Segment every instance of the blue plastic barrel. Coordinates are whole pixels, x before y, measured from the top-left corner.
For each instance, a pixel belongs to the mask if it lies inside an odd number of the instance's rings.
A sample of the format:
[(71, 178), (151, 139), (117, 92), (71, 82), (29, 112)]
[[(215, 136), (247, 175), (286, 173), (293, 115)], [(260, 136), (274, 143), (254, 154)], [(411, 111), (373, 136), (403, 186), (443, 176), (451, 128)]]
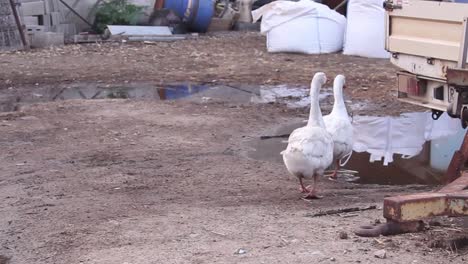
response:
[(164, 8), (167, 9), (173, 10), (178, 16), (182, 18), (184, 23), (185, 23), (193, 30), (197, 32), (206, 32), (210, 24), (211, 20), (214, 15), (214, 0), (164, 0)]

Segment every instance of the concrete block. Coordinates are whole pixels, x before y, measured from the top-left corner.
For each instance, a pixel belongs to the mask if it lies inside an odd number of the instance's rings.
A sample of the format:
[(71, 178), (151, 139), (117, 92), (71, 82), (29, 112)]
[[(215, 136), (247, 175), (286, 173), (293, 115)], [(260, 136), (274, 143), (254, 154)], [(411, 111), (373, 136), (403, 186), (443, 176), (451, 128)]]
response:
[(64, 21), (63, 16), (61, 12), (51, 12), (50, 15), (51, 21), (51, 25), (56, 26), (54, 25), (59, 25)]
[(37, 2), (32, 2), (22, 3), (21, 6), (21, 11), (23, 16), (33, 16), (44, 15), (45, 13), (45, 6), (43, 1), (35, 1)]
[(61, 9), (61, 5), (60, 7), (61, 3), (57, 0), (49, 0), (51, 3), (52, 8), (54, 12), (59, 12)]
[(36, 32), (32, 34), (29, 34), (31, 47), (34, 48), (42, 48), (54, 46), (60, 46), (64, 45), (64, 34), (62, 33), (48, 32)]
[(57, 32), (64, 33), (66, 37), (71, 36), (77, 35), (76, 34), (77, 32), (75, 24), (59, 24), (61, 25), (56, 25), (52, 26), (52, 31)]
[(50, 14), (45, 14), (43, 17), (43, 25), (49, 28), (50, 28), (52, 24), (51, 23), (51, 18)]
[(24, 15), (23, 20), (24, 25), (39, 25), (39, 17), (37, 16), (25, 16)]
[(53, 6), (53, 2), (52, 4), (51, 0), (44, 0), (45, 9), (45, 13), (48, 14), (49, 14), (54, 11)]
[(44, 26), (40, 25), (26, 25), (26, 32), (29, 33), (43, 32), (44, 32), (48, 29)]
[(75, 34), (73, 43), (90, 43), (101, 42), (102, 40), (102, 39), (101, 35), (90, 34), (87, 34), (83, 35), (76, 35)]

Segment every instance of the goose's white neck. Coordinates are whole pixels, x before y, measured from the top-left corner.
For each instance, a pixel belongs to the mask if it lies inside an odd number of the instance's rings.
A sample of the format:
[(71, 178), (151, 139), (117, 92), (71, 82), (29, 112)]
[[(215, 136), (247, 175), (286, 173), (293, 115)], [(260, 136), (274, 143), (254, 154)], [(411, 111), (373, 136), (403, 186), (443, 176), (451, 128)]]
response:
[(307, 125), (310, 126), (317, 126), (324, 127), (324, 123), (321, 111), (319, 104), (319, 96), (321, 85), (320, 80), (314, 79), (313, 78), (311, 85), (311, 90), (310, 94), (311, 104), (308, 123)]
[(334, 98), (334, 103), (333, 108), (331, 113), (333, 114), (348, 115), (344, 101), (343, 94), (343, 88), (344, 82), (340, 80), (335, 80), (333, 88)]

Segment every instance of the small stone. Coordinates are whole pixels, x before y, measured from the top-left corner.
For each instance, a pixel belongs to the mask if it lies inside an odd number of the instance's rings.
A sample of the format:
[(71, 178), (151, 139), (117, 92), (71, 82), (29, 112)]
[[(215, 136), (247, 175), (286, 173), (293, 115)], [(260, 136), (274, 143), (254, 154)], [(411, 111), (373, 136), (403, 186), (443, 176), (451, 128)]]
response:
[(330, 260), (330, 261), (334, 262), (332, 261), (336, 261), (337, 260), (333, 257), (331, 257)]
[(431, 220), (430, 222), (429, 220), (429, 225), (432, 226), (441, 226), (443, 225), (439, 222), (435, 220)]
[(346, 232), (342, 231), (339, 233), (339, 238), (342, 239), (348, 239), (348, 234)]
[(377, 258), (381, 259), (385, 259), (386, 257), (386, 251), (384, 250), (379, 250), (375, 252), (374, 251), (374, 256)]
[(199, 236), (199, 234), (191, 233), (193, 234), (189, 234), (190, 239), (191, 238), (195, 238)]
[(241, 248), (242, 249), (239, 249), (234, 253), (240, 255), (245, 254), (248, 252), (246, 250)]

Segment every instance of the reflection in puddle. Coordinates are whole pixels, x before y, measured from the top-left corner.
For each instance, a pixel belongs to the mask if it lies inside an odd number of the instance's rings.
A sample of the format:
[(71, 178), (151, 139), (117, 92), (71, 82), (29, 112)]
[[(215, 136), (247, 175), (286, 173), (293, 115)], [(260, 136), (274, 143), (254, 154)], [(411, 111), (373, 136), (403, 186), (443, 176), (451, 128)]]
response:
[[(233, 103), (283, 103), (290, 107), (308, 107), (310, 103), (308, 95), (310, 90), (305, 87), (293, 87), (289, 88), (283, 85), (277, 86), (262, 86), (242, 85), (238, 87), (223, 85), (216, 85), (212, 86), (206, 85), (178, 84), (166, 85), (159, 87), (151, 84), (140, 83), (136, 84), (115, 85), (91, 84), (76, 84), (69, 86), (40, 86), (32, 88), (33, 92), (29, 93), (25, 93), (19, 90), (4, 90), (0, 96), (0, 112), (16, 111), (19, 105), (26, 104), (75, 99), (81, 100), (104, 99), (169, 100), (186, 100), (202, 102), (211, 101), (219, 101)], [(330, 89), (323, 91), (320, 97), (321, 100), (330, 97), (331, 93)]]
[[(397, 157), (386, 167), (380, 161), (373, 162), (369, 162), (370, 154), (366, 152), (359, 153), (354, 152), (351, 158), (344, 168), (348, 170), (357, 171), (357, 178), (346, 176), (340, 173), (339, 180), (345, 179), (353, 179), (354, 183), (369, 184), (396, 185), (413, 184), (426, 184), (431, 185), (440, 183), (444, 173), (431, 168), (429, 162), (430, 143), (424, 145), (422, 153), (410, 159), (404, 159)], [(261, 140), (260, 139), (249, 142), (250, 147), (254, 150), (247, 153), (248, 158), (279, 163), (283, 164), (282, 157), (279, 153), (286, 148), (287, 144), (286, 142), (287, 138), (282, 139), (272, 138), (273, 139)]]
[[(252, 102), (257, 103), (270, 103), (277, 102), (282, 100), (286, 100), (286, 105), (291, 108), (298, 108), (307, 107), (310, 105), (310, 101), (309, 94), (310, 90), (305, 88), (293, 88), (283, 85), (281, 85), (276, 87), (260, 89), (260, 93), (257, 97), (252, 97)], [(319, 96), (319, 100), (325, 99), (333, 94), (331, 89), (322, 89), (321, 93)]]
[[(409, 113), (398, 117), (355, 117), (353, 121), (355, 132), (355, 139), (354, 152), (349, 162), (345, 165), (345, 169), (356, 171), (359, 179), (354, 182), (372, 184), (441, 184), (442, 177), (455, 150), (459, 148), (465, 132), (459, 125), (459, 121), (444, 115), (437, 122), (430, 119), (429, 113)], [(253, 150), (247, 153), (247, 156), (253, 159), (282, 163), (282, 157), (279, 153), (287, 147), (287, 136), (281, 138), (258, 139), (247, 143)], [(304, 122), (298, 122), (279, 127), (271, 135), (287, 135), (295, 128), (303, 126)], [(408, 154), (411, 158), (400, 155)], [(444, 148), (440, 147), (443, 141)]]

